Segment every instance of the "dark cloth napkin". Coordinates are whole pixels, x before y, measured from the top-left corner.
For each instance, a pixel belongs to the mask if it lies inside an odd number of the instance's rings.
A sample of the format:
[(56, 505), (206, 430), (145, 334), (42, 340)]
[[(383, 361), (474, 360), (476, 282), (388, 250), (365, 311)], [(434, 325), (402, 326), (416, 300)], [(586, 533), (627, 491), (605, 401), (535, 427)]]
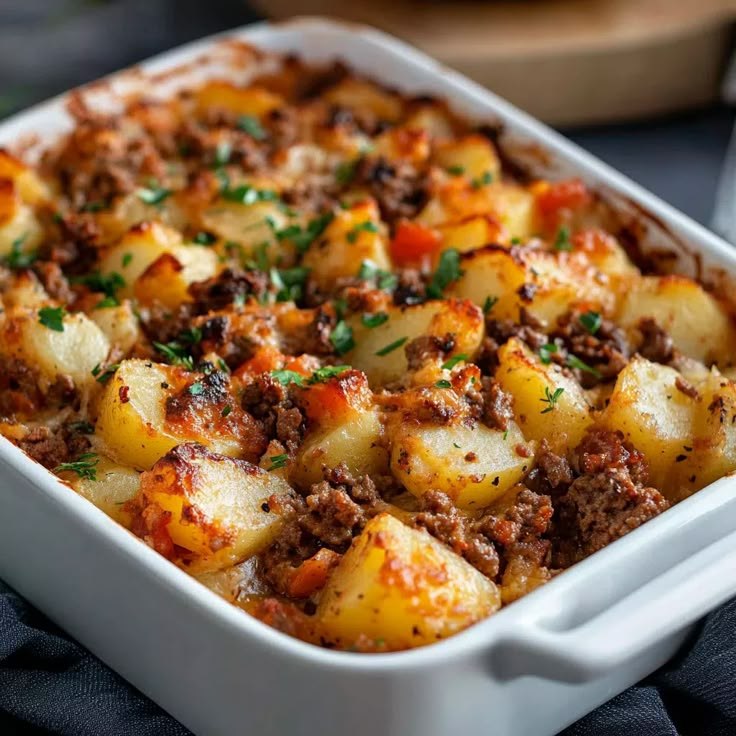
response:
[[(189, 732), (0, 582), (0, 735), (108, 736), (186, 736)], [(561, 736), (631, 736), (633, 726), (637, 736), (735, 736), (736, 730), (736, 606), (736, 599), (705, 619), (681, 653), (658, 672), (607, 703), (566, 730)]]

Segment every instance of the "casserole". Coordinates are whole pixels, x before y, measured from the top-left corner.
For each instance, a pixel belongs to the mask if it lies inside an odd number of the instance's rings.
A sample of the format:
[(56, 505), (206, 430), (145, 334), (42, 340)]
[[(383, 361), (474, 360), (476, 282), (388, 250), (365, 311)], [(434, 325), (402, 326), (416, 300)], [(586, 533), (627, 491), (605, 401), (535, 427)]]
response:
[[(668, 657), (689, 622), (733, 591), (723, 570), (733, 568), (733, 555), (726, 554), (734, 515), (727, 481), (720, 482), (589, 561), (548, 586), (557, 594), (542, 591), (451, 641), (422, 652), (359, 661), (353, 656), (314, 651), (296, 642), (287, 642), (234, 611), (226, 612), (202, 590), (148, 558), (140, 546), (74, 499), (62, 498), (63, 489), (14, 450), (3, 447), (8, 477), (1, 572), (9, 581), (197, 732), (228, 733), (248, 729), (260, 733), (336, 733), (348, 728), (395, 733), (448, 733), (460, 728), (479, 734), (488, 727), (481, 716), (491, 703), (497, 733), (551, 733)], [(313, 23), (246, 31), (242, 37), (266, 48), (299, 50), (309, 58), (342, 54), (355, 66), (382, 77), (401, 60), (402, 76), (390, 75), (399, 87), (430, 89), (476, 117), (494, 115), (504, 123), (510, 145), (524, 145), (537, 170), (547, 166), (558, 175), (574, 168), (629, 216), (652, 248), (677, 249), (680, 269), (725, 282), (718, 269), (730, 263), (723, 245), (497, 101), (447, 73), (442, 80), (430, 81), (425, 60), (369, 31), (351, 35), (335, 27)], [(63, 125), (63, 110), (58, 102), (9, 122), (0, 133), (6, 142), (18, 131), (47, 134)], [(151, 64), (154, 73), (197, 56), (197, 45)], [(72, 598), (63, 595), (65, 573), (86, 579)], [(116, 79), (120, 91), (146, 82), (145, 74), (130, 74)], [(691, 255), (666, 228), (690, 243), (699, 242), (710, 258)], [(701, 595), (688, 595), (692, 572), (701, 570)], [(536, 140), (557, 152), (540, 163), (538, 149), (527, 145)], [(277, 693), (287, 691), (294, 710), (280, 708)], [(220, 71), (215, 48), (204, 68)], [(373, 717), (354, 724), (353, 719), (369, 706)], [(658, 215), (659, 221), (638, 211), (643, 204)], [(13, 558), (23, 560), (24, 575), (18, 575)], [(244, 684), (241, 678), (246, 666), (254, 676)], [(386, 705), (379, 713), (372, 705), (378, 697)], [(538, 706), (532, 713), (525, 705), (532, 697)], [(606, 612), (606, 608), (621, 597), (623, 602)], [(253, 697), (241, 697), (244, 685)], [(574, 709), (564, 701), (575, 696)], [(44, 530), (40, 541), (32, 530)], [(618, 646), (617, 633), (627, 642)]]

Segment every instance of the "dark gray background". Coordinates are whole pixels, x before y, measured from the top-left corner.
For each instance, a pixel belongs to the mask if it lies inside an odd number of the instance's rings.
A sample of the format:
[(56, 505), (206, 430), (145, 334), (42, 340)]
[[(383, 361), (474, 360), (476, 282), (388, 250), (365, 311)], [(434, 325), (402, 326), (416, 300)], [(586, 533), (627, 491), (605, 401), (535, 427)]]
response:
[[(0, 117), (78, 84), (88, 81), (186, 41), (257, 19), (244, 0), (0, 0)], [(733, 111), (723, 106), (657, 120), (633, 124), (563, 131), (580, 144), (704, 224), (710, 221), (718, 178), (734, 119)]]

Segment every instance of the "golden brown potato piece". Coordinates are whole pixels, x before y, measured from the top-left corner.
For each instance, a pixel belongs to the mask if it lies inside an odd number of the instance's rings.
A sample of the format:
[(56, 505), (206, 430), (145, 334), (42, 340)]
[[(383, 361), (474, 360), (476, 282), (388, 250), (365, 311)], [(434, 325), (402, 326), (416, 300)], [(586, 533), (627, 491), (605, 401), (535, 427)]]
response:
[(152, 470), (142, 474), (138, 503), (146, 537), (156, 548), (181, 565), (199, 573), (229, 567), (263, 550), (273, 540), (282, 518), (269, 507), (268, 497), (290, 495), (293, 491), (282, 478), (243, 461), (216, 454), (197, 444), (184, 444), (177, 447), (156, 463)]
[(341, 648), (349, 647), (360, 637), (379, 640), (389, 649), (404, 649), (431, 643), (462, 630), (495, 612), (500, 606), (500, 595), (495, 585), (463, 559), (424, 531), (412, 529), (387, 513), (371, 519), (336, 568), (321, 596), (316, 616), (326, 633)]

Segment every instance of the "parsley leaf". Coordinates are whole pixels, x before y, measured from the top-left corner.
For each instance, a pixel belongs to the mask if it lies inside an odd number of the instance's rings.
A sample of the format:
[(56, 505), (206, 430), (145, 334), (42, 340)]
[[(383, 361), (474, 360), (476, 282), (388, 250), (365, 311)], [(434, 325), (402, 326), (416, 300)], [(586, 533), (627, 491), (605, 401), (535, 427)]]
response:
[(493, 174), (489, 171), (485, 171), (480, 177), (474, 178), (471, 182), (471, 186), (475, 189), (480, 189), (481, 187), (489, 185), (493, 180)]
[(375, 233), (379, 232), (378, 224), (367, 220), (355, 225), (347, 235), (347, 239), (349, 243), (354, 244), (357, 240), (361, 232), (368, 232)]
[(319, 383), (326, 383), (330, 379), (352, 369), (350, 365), (339, 365), (337, 366), (325, 366), (316, 370), (308, 380), (308, 385), (313, 385)]
[(271, 464), (268, 470), (271, 471), (285, 467), (288, 461), (288, 454), (280, 454), (278, 455), (268, 457), (271, 463)]
[(427, 295), (433, 298), (442, 298), (442, 294), (445, 288), (462, 276), (464, 272), (459, 268), (460, 256), (458, 250), (451, 248), (442, 252), (438, 266), (433, 275), (431, 283), (427, 288)]
[(72, 282), (85, 285), (93, 291), (103, 293), (110, 299), (115, 299), (114, 307), (119, 303), (116, 297), (116, 291), (126, 286), (126, 282), (122, 275), (115, 271), (105, 274), (98, 271), (93, 272), (79, 277), (73, 277)]
[(454, 165), (446, 168), (447, 173), (454, 176), (459, 176), (465, 174), (465, 167), (458, 165)]
[(205, 389), (203, 384), (200, 382), (195, 382), (188, 387), (188, 393), (193, 396), (203, 395)]
[(97, 453), (91, 452), (81, 454), (76, 461), (58, 464), (54, 469), (54, 473), (67, 472), (75, 472), (79, 478), (93, 481), (97, 481), (96, 467), (100, 461)]
[(573, 246), (570, 237), (570, 232), (568, 227), (563, 225), (559, 229), (554, 244), (555, 251), (573, 251)]
[(153, 345), (158, 352), (162, 355), (173, 365), (178, 365), (190, 371), (193, 371), (193, 358), (188, 353), (187, 349), (177, 341), (171, 341), (166, 344), (154, 341)]
[(397, 276), (387, 271), (380, 269), (376, 264), (369, 260), (363, 260), (357, 277), (362, 280), (376, 279), (377, 288), (384, 290), (390, 290), (396, 287), (398, 280)]
[(64, 332), (63, 318), (66, 313), (64, 307), (44, 307), (38, 310), (39, 323), (54, 331), (60, 332)]
[(303, 253), (307, 251), (317, 237), (318, 238), (323, 233), (334, 217), (332, 213), (329, 212), (310, 220), (305, 228), (298, 225), (291, 225), (282, 229), (277, 229), (275, 222), (272, 218), (267, 217), (266, 220), (279, 241), (287, 240), (293, 242), (299, 253)]
[(228, 416), (231, 413), (232, 409), (232, 405), (228, 404), (229, 405), (224, 406), (222, 410), (221, 411), (221, 416), (224, 418)]
[(345, 161), (340, 163), (335, 170), (335, 178), (337, 183), (341, 185), (347, 185), (354, 179), (356, 172), (359, 159), (351, 161)]
[(361, 318), (362, 324), (369, 328), (374, 328), (383, 324), (388, 321), (389, 317), (385, 312), (380, 312), (373, 314), (363, 314)]
[(500, 299), (497, 297), (487, 296), (482, 308), (484, 315), (488, 314), (498, 301)]
[(294, 371), (285, 369), (272, 370), (269, 375), (276, 381), (282, 385), (286, 385), (293, 383), (300, 387), (304, 385), (304, 377), (300, 374)]
[(222, 188), (220, 193), (222, 198), (231, 201), (247, 205), (251, 205), (258, 202), (271, 201), (280, 201), (279, 194), (273, 190), (259, 190), (250, 185), (246, 184), (237, 187), (233, 189), (229, 188), (229, 183)]
[(442, 365), (442, 369), (450, 370), (456, 366), (460, 362), (467, 360), (469, 357), (465, 354), (458, 354), (446, 360)]
[(166, 188), (155, 185), (151, 187), (141, 187), (136, 190), (136, 194), (141, 201), (148, 205), (155, 206), (160, 205), (173, 192)]
[(355, 346), (352, 328), (343, 320), (338, 321), (329, 338), (338, 355), (342, 355), (352, 350)]
[(443, 379), (438, 381), (434, 384), (435, 387), (443, 389), (448, 389), (452, 387), (451, 381)]
[(221, 141), (216, 147), (214, 157), (214, 166), (217, 167), (224, 166), (229, 162), (232, 150), (231, 144), (227, 141)]
[(564, 392), (564, 388), (561, 387), (556, 389), (551, 394), (549, 387), (545, 385), (545, 397), (540, 399), (540, 401), (549, 405), (540, 412), (543, 414), (553, 411), (559, 399)]
[(250, 115), (241, 115), (238, 119), (238, 128), (256, 140), (260, 141), (266, 139), (266, 133), (258, 119), (254, 116)]
[(23, 252), (22, 247), (27, 237), (27, 233), (15, 239), (11, 245), (11, 251), (3, 260), (6, 266), (14, 270), (18, 270), (28, 268), (37, 258), (37, 250), (27, 252)]
[(403, 345), (408, 341), (408, 337), (403, 337), (386, 346), (375, 353), (376, 356), (382, 357), (392, 352), (397, 349)]
[(216, 242), (217, 237), (211, 233), (203, 231), (199, 231), (193, 238), (193, 242), (200, 245), (210, 245)]
[(597, 378), (601, 378), (601, 373), (596, 369), (588, 365), (574, 355), (569, 355), (566, 361), (566, 365), (572, 368), (576, 368), (582, 371), (590, 374)]
[(104, 384), (113, 376), (120, 366), (120, 363), (110, 365), (103, 370), (100, 364), (97, 364), (91, 371), (91, 373), (99, 383)]
[(539, 356), (542, 363), (547, 365), (551, 363), (551, 354), (556, 353), (558, 349), (557, 345), (553, 343), (548, 343), (543, 345), (539, 349)]
[(590, 334), (595, 335), (600, 328), (602, 323), (602, 316), (598, 313), (593, 311), (589, 311), (579, 316), (580, 323), (587, 329)]
[(311, 269), (306, 267), (294, 267), (289, 269), (278, 269), (272, 268), (270, 272), (270, 278), (272, 285), (278, 289), (276, 296), (276, 302), (298, 301), (304, 294), (304, 289), (305, 283)]

